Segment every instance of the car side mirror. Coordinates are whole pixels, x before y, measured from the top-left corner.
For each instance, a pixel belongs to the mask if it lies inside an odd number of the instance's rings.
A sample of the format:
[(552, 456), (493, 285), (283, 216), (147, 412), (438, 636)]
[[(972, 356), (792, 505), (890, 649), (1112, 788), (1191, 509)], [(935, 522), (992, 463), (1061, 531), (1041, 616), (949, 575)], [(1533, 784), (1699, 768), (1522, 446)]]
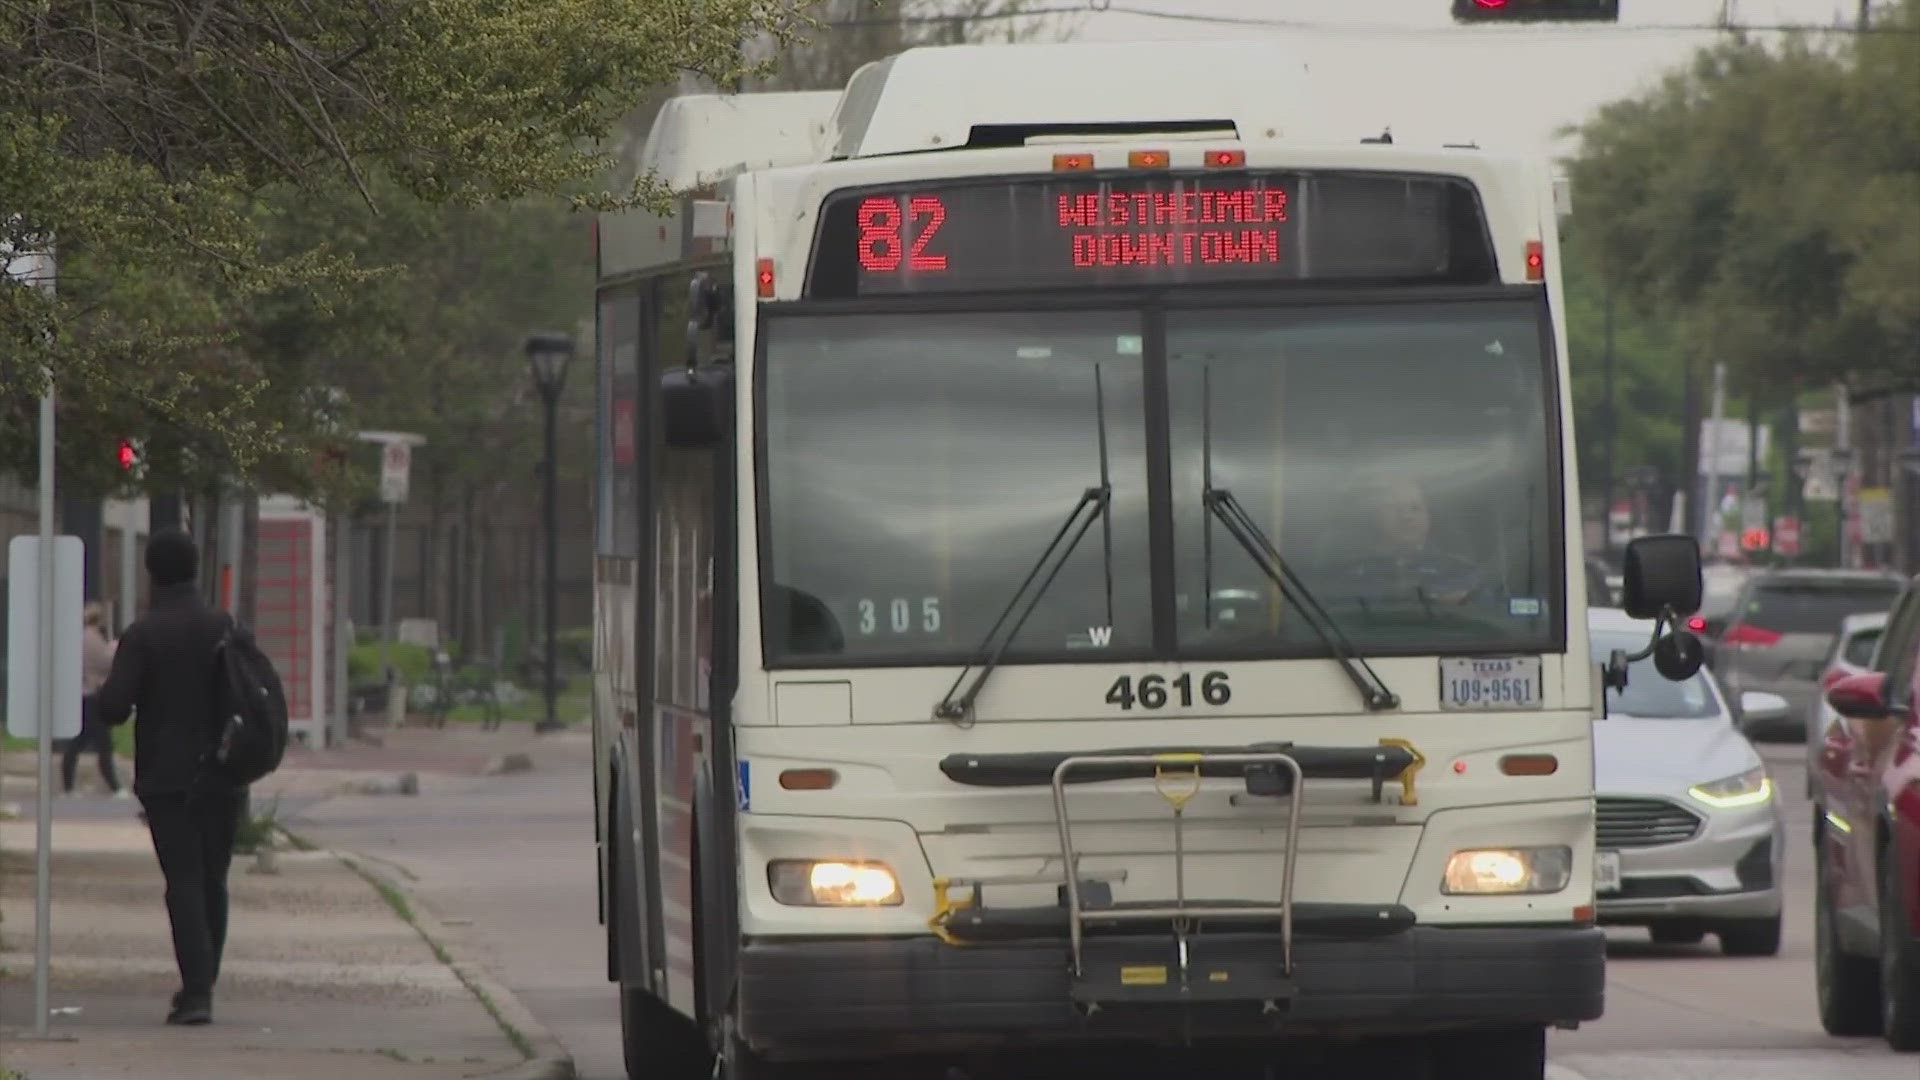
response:
[(714, 449), (731, 435), (734, 377), (732, 365), (710, 365), (705, 367), (670, 370), (661, 376), (661, 411), (664, 443), (676, 449)]
[(1698, 542), (1692, 537), (1680, 533), (1635, 538), (1627, 547), (1623, 567), (1622, 607), (1634, 619), (1651, 619), (1662, 615), (1685, 616), (1698, 611), (1703, 597), (1703, 579)]
[(1826, 701), (1840, 715), (1852, 720), (1871, 721), (1890, 719), (1906, 710), (1906, 704), (1897, 699), (1897, 691), (1889, 690), (1890, 679), (1886, 673), (1868, 672), (1848, 676), (1838, 681), (1826, 691)]

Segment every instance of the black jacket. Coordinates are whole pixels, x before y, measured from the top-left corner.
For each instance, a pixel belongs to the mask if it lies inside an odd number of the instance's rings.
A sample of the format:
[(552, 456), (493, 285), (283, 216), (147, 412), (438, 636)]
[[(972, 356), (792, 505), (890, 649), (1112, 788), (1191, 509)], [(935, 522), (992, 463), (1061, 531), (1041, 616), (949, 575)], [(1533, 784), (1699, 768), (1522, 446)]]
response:
[(95, 696), (100, 722), (111, 725), (123, 724), (136, 711), (134, 789), (136, 795), (180, 793), (209, 787), (200, 770), (201, 758), (214, 742), (219, 720), (214, 699), (216, 680), (215, 653), (229, 616), (206, 605), (192, 583), (154, 588), (151, 608), (128, 627), (121, 638), (108, 679)]

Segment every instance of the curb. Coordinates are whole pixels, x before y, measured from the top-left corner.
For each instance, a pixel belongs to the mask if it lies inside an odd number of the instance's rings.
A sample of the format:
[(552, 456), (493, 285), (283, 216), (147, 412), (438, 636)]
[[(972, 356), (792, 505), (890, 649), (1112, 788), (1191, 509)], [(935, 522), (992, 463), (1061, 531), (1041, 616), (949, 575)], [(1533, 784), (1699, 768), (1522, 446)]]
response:
[(354, 853), (318, 845), (281, 825), (280, 830), (297, 846), (328, 853), (367, 882), (416, 930), (437, 958), (448, 967), (488, 1013), (526, 1059), (522, 1064), (489, 1075), (488, 1080), (574, 1080), (577, 1074), (574, 1059), (555, 1035), (481, 965), (458, 957), (449, 945), (459, 940), (459, 932), (445, 923), (422, 897), (404, 881)]

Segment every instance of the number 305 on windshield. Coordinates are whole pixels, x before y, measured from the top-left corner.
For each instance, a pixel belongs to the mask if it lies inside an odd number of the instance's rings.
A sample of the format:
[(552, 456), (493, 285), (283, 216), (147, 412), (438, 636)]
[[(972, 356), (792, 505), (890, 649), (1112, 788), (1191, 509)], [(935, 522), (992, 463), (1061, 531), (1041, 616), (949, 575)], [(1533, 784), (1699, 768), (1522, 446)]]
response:
[(1191, 707), (1198, 701), (1211, 706), (1224, 706), (1231, 701), (1232, 691), (1227, 673), (1220, 671), (1210, 671), (1196, 679), (1192, 673), (1184, 673), (1171, 679), (1155, 674), (1138, 676), (1123, 675), (1112, 684), (1105, 695), (1105, 700), (1127, 712), (1137, 707), (1151, 711), (1164, 708), (1171, 704), (1181, 707)]

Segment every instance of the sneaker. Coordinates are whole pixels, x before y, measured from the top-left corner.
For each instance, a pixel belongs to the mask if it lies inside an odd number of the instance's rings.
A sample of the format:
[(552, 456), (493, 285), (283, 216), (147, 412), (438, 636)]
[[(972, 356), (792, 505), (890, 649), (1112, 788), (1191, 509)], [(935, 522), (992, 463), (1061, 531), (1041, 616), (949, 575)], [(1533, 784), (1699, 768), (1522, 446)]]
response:
[(131, 792), (125, 788), (121, 788), (114, 791), (112, 798), (119, 800), (126, 800), (131, 798)]
[(194, 1002), (182, 1002), (177, 994), (166, 1020), (166, 1024), (180, 1026), (198, 1026), (210, 1024), (212, 1019), (210, 1004)]

